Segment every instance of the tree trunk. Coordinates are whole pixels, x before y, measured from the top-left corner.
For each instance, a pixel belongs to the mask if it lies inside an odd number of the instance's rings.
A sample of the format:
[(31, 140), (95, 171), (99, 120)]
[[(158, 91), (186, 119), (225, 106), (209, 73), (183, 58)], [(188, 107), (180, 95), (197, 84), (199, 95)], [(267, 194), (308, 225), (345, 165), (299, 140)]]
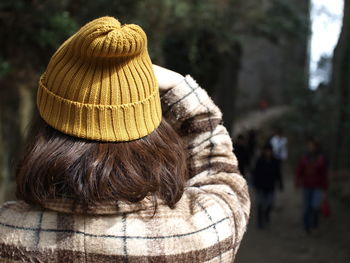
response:
[(16, 165), (24, 145), (24, 136), (27, 132), (29, 123), (32, 117), (34, 111), (36, 88), (38, 75), (29, 70), (18, 70), (17, 71), (3, 79), (0, 80), (0, 85), (3, 89), (0, 89), (0, 204), (5, 201), (15, 199), (15, 175)]
[(236, 95), (237, 91), (238, 83), (238, 77), (240, 68), (241, 60), (241, 46), (238, 42), (232, 47), (235, 51), (234, 53), (228, 56), (222, 56), (222, 60), (220, 64), (221, 69), (218, 76), (218, 80), (215, 91), (213, 96), (215, 101), (223, 112), (223, 118), (224, 124), (230, 134), (232, 134), (234, 122), (238, 114), (235, 110)]
[(12, 84), (5, 83), (1, 80), (0, 84), (2, 88), (0, 92), (0, 124), (1, 122), (0, 131), (0, 202), (2, 202), (14, 198), (13, 184), (14, 178), (14, 163), (21, 146), (21, 138), (19, 126), (19, 118), (18, 114), (19, 104), (19, 96), (17, 87)]

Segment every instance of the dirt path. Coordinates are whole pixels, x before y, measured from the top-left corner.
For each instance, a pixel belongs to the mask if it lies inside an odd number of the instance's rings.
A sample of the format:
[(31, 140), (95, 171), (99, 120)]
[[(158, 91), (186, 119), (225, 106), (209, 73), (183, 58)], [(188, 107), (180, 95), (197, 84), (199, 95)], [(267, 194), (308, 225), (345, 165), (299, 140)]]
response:
[(256, 221), (253, 191), (251, 195), (253, 203), (251, 220), (246, 234), (243, 240), (235, 262), (240, 263), (325, 263), (346, 263), (350, 262), (350, 209), (343, 204), (331, 199), (332, 215), (328, 218), (321, 218), (320, 227), (317, 232), (309, 236), (303, 233), (302, 229), (300, 212), (301, 210), (301, 193), (293, 190), (291, 176), (285, 180), (286, 186), (284, 192), (278, 193), (277, 208), (272, 214), (272, 223), (269, 229), (263, 230), (258, 230), (256, 226)]
[[(292, 183), (292, 173), (290, 172), (285, 175), (285, 188), (283, 192), (277, 194), (276, 208), (272, 213), (271, 224), (269, 228), (264, 230), (257, 230), (254, 196), (254, 192), (251, 190), (252, 208), (251, 217), (247, 232), (243, 240), (235, 262), (240, 263), (350, 263), (350, 207), (338, 201), (334, 198), (330, 197), (332, 213), (331, 217), (327, 218), (321, 218), (320, 226), (317, 232), (307, 236), (302, 230), (301, 213), (301, 193), (294, 190)], [(235, 123), (233, 136), (248, 129), (261, 127), (265, 123), (281, 116), (289, 110), (287, 107), (276, 107), (261, 111), (254, 111), (241, 118)]]

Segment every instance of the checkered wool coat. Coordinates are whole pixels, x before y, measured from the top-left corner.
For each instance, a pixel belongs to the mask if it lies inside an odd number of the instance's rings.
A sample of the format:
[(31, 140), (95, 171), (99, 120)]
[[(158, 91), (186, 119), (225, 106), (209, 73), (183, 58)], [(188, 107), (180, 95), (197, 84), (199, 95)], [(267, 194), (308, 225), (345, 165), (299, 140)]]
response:
[(246, 182), (238, 172), (236, 159), (232, 151), (232, 143), (230, 137), (222, 123), (222, 114), (207, 94), (190, 76), (186, 76), (183, 81), (176, 86), (167, 90), (161, 90), (163, 115), (184, 138), (189, 154), (189, 166), (191, 177), (182, 197), (173, 210), (160, 202), (156, 213), (153, 217), (153, 202), (148, 197), (136, 204), (119, 202), (118, 208), (114, 203), (104, 203), (97, 207), (91, 207), (88, 215), (79, 214), (82, 208), (74, 205), (68, 200), (54, 200), (46, 204), (44, 208), (35, 208), (22, 201), (5, 203), (0, 209), (0, 262), (138, 262), (232, 262), (245, 232), (250, 208), (250, 202)]

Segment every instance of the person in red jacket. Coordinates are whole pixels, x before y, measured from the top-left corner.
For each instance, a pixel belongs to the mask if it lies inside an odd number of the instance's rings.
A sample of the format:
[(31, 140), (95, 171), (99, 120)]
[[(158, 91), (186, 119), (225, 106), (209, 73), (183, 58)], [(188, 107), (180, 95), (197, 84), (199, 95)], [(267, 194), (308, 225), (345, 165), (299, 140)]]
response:
[(308, 233), (310, 233), (312, 228), (316, 228), (318, 226), (320, 210), (322, 200), (323, 192), (327, 190), (328, 186), (328, 163), (326, 157), (321, 152), (319, 143), (313, 139), (308, 142), (308, 152), (301, 156), (297, 168), (295, 180), (295, 184), (296, 188), (303, 188), (303, 220), (304, 230)]

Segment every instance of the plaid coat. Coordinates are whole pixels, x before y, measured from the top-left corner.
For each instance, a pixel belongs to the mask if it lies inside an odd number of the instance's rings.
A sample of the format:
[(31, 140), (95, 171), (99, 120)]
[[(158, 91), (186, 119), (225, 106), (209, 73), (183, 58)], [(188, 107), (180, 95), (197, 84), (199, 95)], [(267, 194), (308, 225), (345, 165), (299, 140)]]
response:
[(183, 81), (176, 86), (167, 90), (161, 90), (163, 115), (175, 128), (185, 141), (189, 154), (189, 166), (191, 177), (182, 197), (173, 210), (160, 202), (156, 213), (153, 217), (153, 203), (149, 197), (136, 204), (119, 202), (118, 207), (112, 203), (105, 203), (89, 209), (88, 215), (78, 214), (83, 209), (67, 200), (54, 200), (45, 204), (44, 208), (32, 207), (22, 201), (5, 203), (0, 209), (0, 262), (176, 262), (232, 262), (245, 232), (250, 208), (250, 202), (246, 182), (238, 172), (236, 159), (232, 151), (232, 143), (230, 137), (222, 123), (222, 114), (207, 94), (190, 76), (186, 76)]

